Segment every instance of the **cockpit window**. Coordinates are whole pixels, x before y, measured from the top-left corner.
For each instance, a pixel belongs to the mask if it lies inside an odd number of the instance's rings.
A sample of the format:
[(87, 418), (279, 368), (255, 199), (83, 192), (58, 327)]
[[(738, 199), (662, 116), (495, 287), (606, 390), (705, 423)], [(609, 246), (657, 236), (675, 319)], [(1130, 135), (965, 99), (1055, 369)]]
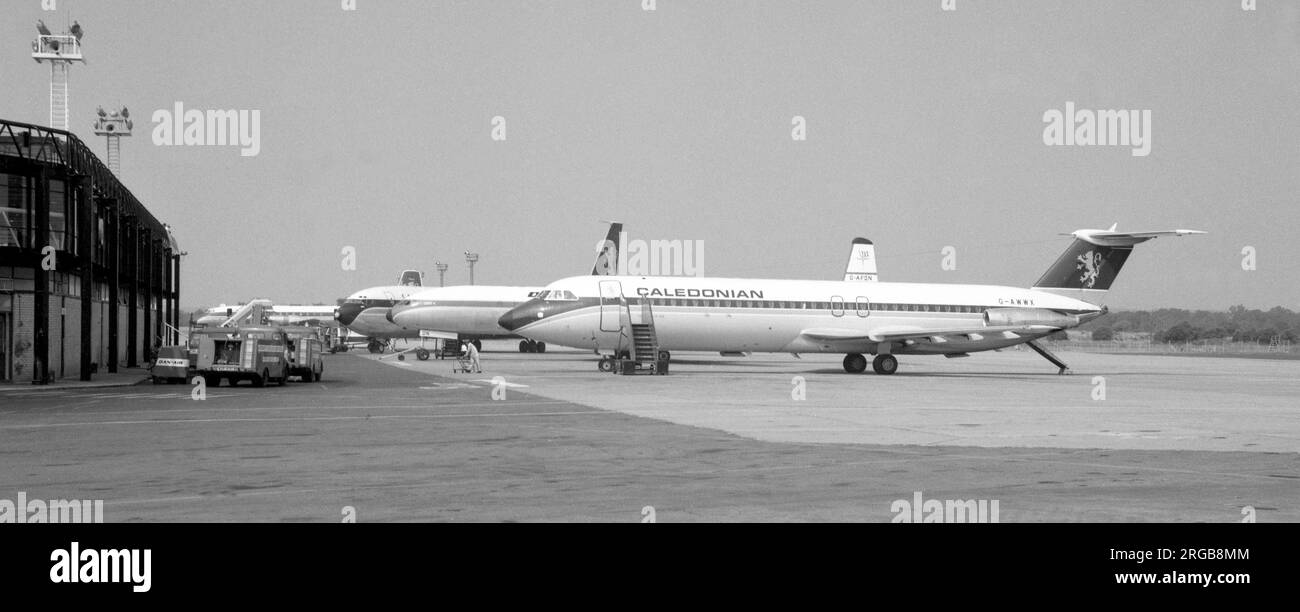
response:
[(550, 301), (575, 301), (579, 298), (569, 290), (549, 290), (547, 291), (543, 291), (538, 297), (543, 300)]

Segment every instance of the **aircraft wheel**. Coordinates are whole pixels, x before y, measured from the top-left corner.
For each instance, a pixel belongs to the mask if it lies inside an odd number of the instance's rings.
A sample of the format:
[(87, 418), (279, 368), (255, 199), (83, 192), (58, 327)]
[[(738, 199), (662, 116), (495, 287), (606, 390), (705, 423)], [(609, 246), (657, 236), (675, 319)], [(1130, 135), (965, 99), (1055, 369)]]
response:
[(383, 350), (383, 345), (376, 341), (371, 341), (367, 347), (369, 352), (373, 354), (381, 353)]
[(598, 366), (599, 371), (608, 373), (614, 371), (615, 365), (614, 359), (608, 356), (606, 356), (599, 359)]
[(538, 353), (544, 353), (546, 350), (546, 346), (545, 342), (536, 342), (536, 346), (535, 351)]
[(419, 361), (424, 361), (428, 360), (430, 354), (428, 350), (421, 348), (416, 350), (416, 356)]
[(477, 350), (481, 351), (481, 342), (478, 340), (473, 340), (472, 343), (476, 349)]
[(873, 369), (877, 374), (888, 375), (894, 374), (898, 368), (898, 363), (896, 358), (892, 355), (887, 354), (885, 355), (877, 355), (872, 363)]
[(528, 340), (521, 340), (519, 344), (519, 353), (525, 353), (530, 352), (530, 346)]
[(843, 366), (847, 373), (861, 373), (865, 371), (867, 364), (866, 358), (862, 354), (854, 353), (850, 353), (843, 359)]
[(405, 359), (405, 354), (398, 354), (397, 357), (399, 361), (404, 361)]

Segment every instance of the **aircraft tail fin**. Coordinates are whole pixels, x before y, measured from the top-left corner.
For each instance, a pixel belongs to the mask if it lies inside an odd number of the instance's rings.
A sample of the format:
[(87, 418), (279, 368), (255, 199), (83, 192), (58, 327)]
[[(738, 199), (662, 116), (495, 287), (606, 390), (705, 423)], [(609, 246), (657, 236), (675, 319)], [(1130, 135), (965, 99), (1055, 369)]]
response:
[(618, 275), (619, 237), (623, 227), (623, 223), (613, 222), (610, 226), (606, 237), (596, 245), (596, 256), (591, 275)]
[(857, 237), (852, 242), (850, 255), (847, 263), (844, 281), (863, 281), (874, 282), (879, 280), (877, 272), (877, 264), (874, 246), (871, 241), (865, 238)]
[(1111, 286), (1135, 245), (1162, 236), (1179, 236), (1205, 234), (1206, 232), (1195, 230), (1171, 230), (1136, 232), (1115, 232), (1116, 224), (1107, 230), (1078, 230), (1070, 234), (1076, 238), (1034, 285), (1033, 289), (1059, 294), (1093, 303), (1099, 303)]

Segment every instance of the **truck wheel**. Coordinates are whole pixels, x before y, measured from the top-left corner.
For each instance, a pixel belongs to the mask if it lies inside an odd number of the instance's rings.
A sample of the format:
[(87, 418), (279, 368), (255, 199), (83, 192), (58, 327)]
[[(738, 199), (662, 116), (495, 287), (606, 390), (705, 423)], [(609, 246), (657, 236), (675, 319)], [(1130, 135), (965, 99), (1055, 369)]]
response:
[(323, 367), (322, 370), (314, 373), (314, 380), (315, 382), (319, 382), (321, 380), (323, 372)]
[(423, 361), (427, 361), (430, 354), (428, 350), (421, 348), (416, 350), (416, 356), (418, 360)]
[(260, 388), (265, 386), (266, 383), (269, 378), (269, 370), (264, 369), (261, 375), (254, 375), (252, 379), (252, 386)]

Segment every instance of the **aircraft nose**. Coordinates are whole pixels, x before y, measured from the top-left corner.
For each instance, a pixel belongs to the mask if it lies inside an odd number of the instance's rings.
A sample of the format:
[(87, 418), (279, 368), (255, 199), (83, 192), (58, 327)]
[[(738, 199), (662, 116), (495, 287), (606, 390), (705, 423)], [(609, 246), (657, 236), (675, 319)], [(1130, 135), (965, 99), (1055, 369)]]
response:
[(356, 303), (346, 303), (336, 308), (336, 320), (341, 324), (346, 326), (352, 324), (365, 308), (364, 304)]
[(512, 332), (528, 324), (538, 320), (541, 310), (539, 304), (530, 301), (520, 305), (508, 311), (498, 319), (498, 325), (504, 329)]

